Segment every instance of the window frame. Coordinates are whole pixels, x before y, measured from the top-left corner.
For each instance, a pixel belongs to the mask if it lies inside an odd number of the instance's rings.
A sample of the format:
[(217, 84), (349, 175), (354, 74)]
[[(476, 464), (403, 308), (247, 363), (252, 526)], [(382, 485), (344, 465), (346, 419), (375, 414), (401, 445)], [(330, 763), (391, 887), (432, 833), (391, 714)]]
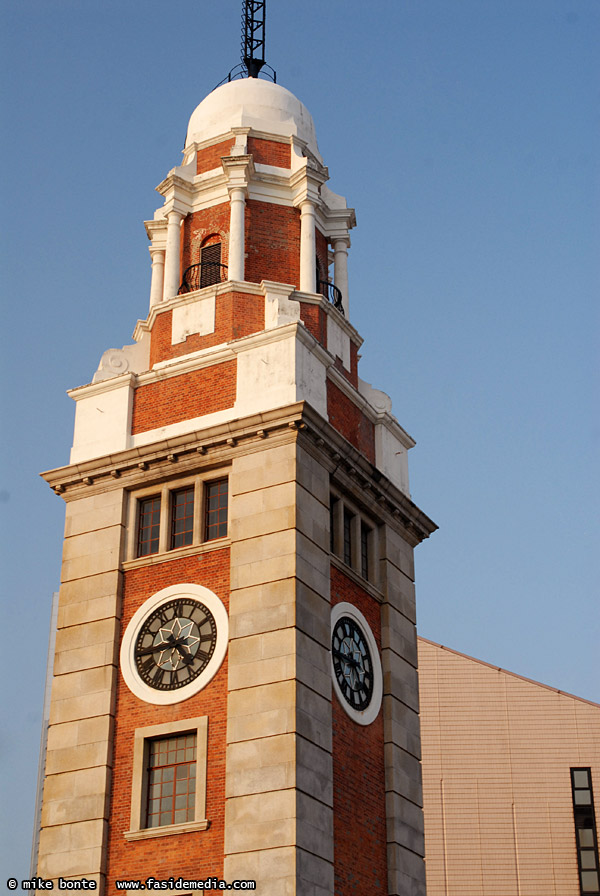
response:
[[(208, 730), (208, 715), (185, 720), (176, 721), (135, 729), (134, 733), (130, 823), (129, 830), (124, 833), (125, 839), (129, 841), (146, 839), (208, 829), (210, 822), (206, 817), (207, 752)], [(196, 787), (194, 820), (181, 823), (148, 828), (142, 825), (146, 822), (146, 810), (148, 798), (148, 760), (151, 741), (194, 732), (197, 738), (196, 749)]]
[[(216, 546), (223, 543), (229, 536), (229, 491), (227, 511), (227, 534), (210, 540), (205, 539), (205, 498), (206, 486), (214, 481), (229, 480), (229, 468), (221, 468), (191, 475), (137, 489), (132, 489), (129, 493), (128, 520), (125, 553), (125, 562), (135, 561), (141, 564), (155, 562), (155, 558), (177, 556), (186, 552), (193, 552), (199, 548)], [(191, 487), (194, 487), (194, 496), (192, 540), (190, 544), (172, 548), (173, 497), (176, 493)], [(160, 497), (160, 516), (158, 550), (153, 553), (138, 555), (140, 515), (141, 502), (153, 497)]]
[[(342, 564), (347, 567), (362, 580), (378, 589), (378, 568), (376, 559), (378, 542), (378, 524), (357, 505), (343, 495), (336, 489), (330, 488), (330, 553)], [(367, 576), (364, 575), (363, 560), (363, 533), (366, 533), (368, 562)], [(347, 529), (347, 521), (351, 527), (350, 538), (350, 563), (347, 558), (345, 533)]]
[[(577, 856), (580, 896), (598, 896), (600, 892), (600, 865), (598, 849), (598, 843), (591, 767), (571, 767), (570, 772), (574, 822), (575, 842)], [(584, 877), (585, 873), (595, 873), (597, 882), (595, 889), (584, 889)], [(588, 830), (592, 832), (592, 846), (580, 844), (579, 830)], [(587, 786), (576, 785), (576, 777), (577, 773), (585, 773), (587, 777)], [(575, 795), (579, 792), (589, 792), (589, 802), (578, 802)], [(584, 867), (583, 860), (584, 855), (594, 857), (594, 867)]]

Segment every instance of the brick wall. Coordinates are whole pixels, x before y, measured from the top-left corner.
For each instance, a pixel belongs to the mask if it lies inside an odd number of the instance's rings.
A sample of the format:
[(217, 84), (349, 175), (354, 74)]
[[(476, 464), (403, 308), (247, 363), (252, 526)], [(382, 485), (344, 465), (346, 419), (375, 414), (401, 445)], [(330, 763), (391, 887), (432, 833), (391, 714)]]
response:
[[(221, 878), (223, 869), (225, 782), (227, 670), (227, 655), (220, 670), (207, 686), (196, 695), (180, 704), (157, 706), (146, 703), (132, 695), (119, 674), (114, 742), (113, 781), (108, 841), (107, 893), (115, 893), (115, 879), (144, 879), (151, 875), (159, 879), (167, 879), (171, 876), (198, 879), (213, 875)], [(208, 830), (139, 841), (127, 842), (122, 834), (129, 829), (130, 819), (133, 742), (135, 728), (204, 716), (209, 715), (206, 812), (210, 825)], [(230, 556), (229, 547), (195, 556), (124, 572), (121, 637), (134, 613), (144, 601), (158, 590), (182, 582), (200, 583), (215, 592), (228, 609)]]
[(136, 388), (134, 396), (132, 434), (135, 434), (232, 407), (236, 396), (236, 359)]
[[(335, 894), (387, 894), (387, 859), (386, 834), (385, 777), (383, 742), (383, 716), (382, 711), (370, 726), (360, 726), (347, 715), (334, 694), (333, 701), (333, 733), (334, 841), (335, 847), (334, 860)], [(331, 605), (347, 601), (360, 610), (368, 621), (380, 650), (381, 646), (380, 606), (374, 599), (341, 571), (331, 566)]]
[(298, 209), (249, 199), (246, 204), (245, 227), (246, 260), (245, 275), (246, 281), (257, 282), (268, 280), (290, 284), (299, 287), (300, 237), (300, 213)]
[(217, 168), (221, 170), (221, 158), (229, 156), (231, 152), (231, 149), (235, 142), (235, 138), (231, 138), (204, 149), (198, 151), (197, 156), (197, 175)]
[(264, 297), (236, 292), (217, 295), (215, 311), (215, 331), (204, 335), (194, 334), (190, 335), (183, 342), (172, 345), (172, 310), (160, 313), (157, 317), (151, 332), (150, 368), (160, 361), (177, 357), (246, 336), (264, 330)]
[(339, 432), (343, 436), (373, 463), (375, 463), (374, 425), (366, 417), (363, 413), (332, 381), (327, 379), (327, 405), (329, 421)]
[(199, 263), (200, 259), (200, 249), (208, 237), (218, 233), (222, 245), (221, 254), (221, 264), (228, 265), (230, 215), (230, 204), (227, 202), (188, 214), (183, 221), (181, 237), (181, 280), (186, 269), (191, 265)]
[(248, 136), (247, 147), (248, 154), (253, 155), (255, 163), (269, 165), (289, 169), (291, 166), (291, 147), (289, 144)]

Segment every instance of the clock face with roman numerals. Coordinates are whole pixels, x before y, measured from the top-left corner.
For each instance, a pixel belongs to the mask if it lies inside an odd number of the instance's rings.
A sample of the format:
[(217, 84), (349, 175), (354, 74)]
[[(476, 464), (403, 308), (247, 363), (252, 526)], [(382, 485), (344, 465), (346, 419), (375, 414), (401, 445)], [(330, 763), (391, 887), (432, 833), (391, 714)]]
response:
[(190, 698), (207, 685), (219, 671), (226, 654), (228, 643), (228, 615), (225, 606), (216, 594), (205, 587), (194, 583), (183, 583), (165, 588), (148, 597), (133, 615), (124, 632), (120, 652), (121, 671), (126, 685), (135, 696), (149, 704), (164, 705), (178, 703)]
[(207, 666), (214, 652), (217, 633), (215, 620), (209, 609), (202, 603), (189, 597), (178, 597), (161, 605), (148, 616), (142, 626), (135, 642), (135, 665), (140, 678), (150, 687), (161, 691), (176, 690), (193, 682)]
[(368, 644), (364, 634), (357, 622), (349, 616), (341, 616), (334, 625), (332, 635), (332, 657), (335, 676), (341, 693), (349, 706), (356, 711), (365, 710), (369, 705), (373, 696), (374, 680), (373, 664)]

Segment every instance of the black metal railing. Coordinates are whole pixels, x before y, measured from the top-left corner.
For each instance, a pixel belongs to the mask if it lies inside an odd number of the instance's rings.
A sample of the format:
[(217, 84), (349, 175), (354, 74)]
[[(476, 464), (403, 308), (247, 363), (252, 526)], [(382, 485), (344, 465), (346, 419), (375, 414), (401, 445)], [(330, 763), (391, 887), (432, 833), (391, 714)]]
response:
[(205, 262), (192, 265), (186, 269), (183, 275), (181, 286), (179, 288), (178, 295), (203, 288), (207, 286), (216, 284), (227, 280), (227, 266), (216, 262)]
[(329, 281), (319, 280), (317, 282), (317, 291), (332, 303), (337, 310), (344, 316), (344, 311), (342, 301), (342, 294), (339, 288)]

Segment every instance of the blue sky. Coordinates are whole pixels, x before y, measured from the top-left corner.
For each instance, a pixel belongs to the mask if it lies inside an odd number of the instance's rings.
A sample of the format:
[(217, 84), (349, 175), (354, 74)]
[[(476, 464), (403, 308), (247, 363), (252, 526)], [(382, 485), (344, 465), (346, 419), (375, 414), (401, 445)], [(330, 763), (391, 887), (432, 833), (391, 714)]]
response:
[[(332, 189), (345, 195), (358, 214), (349, 259), (351, 319), (364, 338), (360, 375), (392, 396), (396, 417), (418, 442), (410, 454), (412, 498), (441, 528), (416, 551), (419, 631), (435, 641), (587, 699), (600, 700), (598, 665), (598, 320), (598, 112), (600, 5), (596, 0), (374, 0), (370, 3), (270, 0), (266, 55), (282, 83), (306, 103), (314, 118)], [(0, 485), (4, 582), (5, 729), (0, 741), (5, 810), (9, 812), (0, 860), (6, 875), (27, 876), (51, 595), (59, 581), (64, 505), (36, 474), (68, 462), (74, 407), (65, 390), (89, 382), (105, 349), (129, 343), (135, 322), (147, 313), (151, 265), (143, 225), (161, 201), (153, 189), (178, 161), (191, 111), (239, 60), (240, 0), (210, 4), (189, 0), (22, 0), (3, 4), (3, 237), (0, 246), (5, 301), (2, 347), (3, 481)]]

